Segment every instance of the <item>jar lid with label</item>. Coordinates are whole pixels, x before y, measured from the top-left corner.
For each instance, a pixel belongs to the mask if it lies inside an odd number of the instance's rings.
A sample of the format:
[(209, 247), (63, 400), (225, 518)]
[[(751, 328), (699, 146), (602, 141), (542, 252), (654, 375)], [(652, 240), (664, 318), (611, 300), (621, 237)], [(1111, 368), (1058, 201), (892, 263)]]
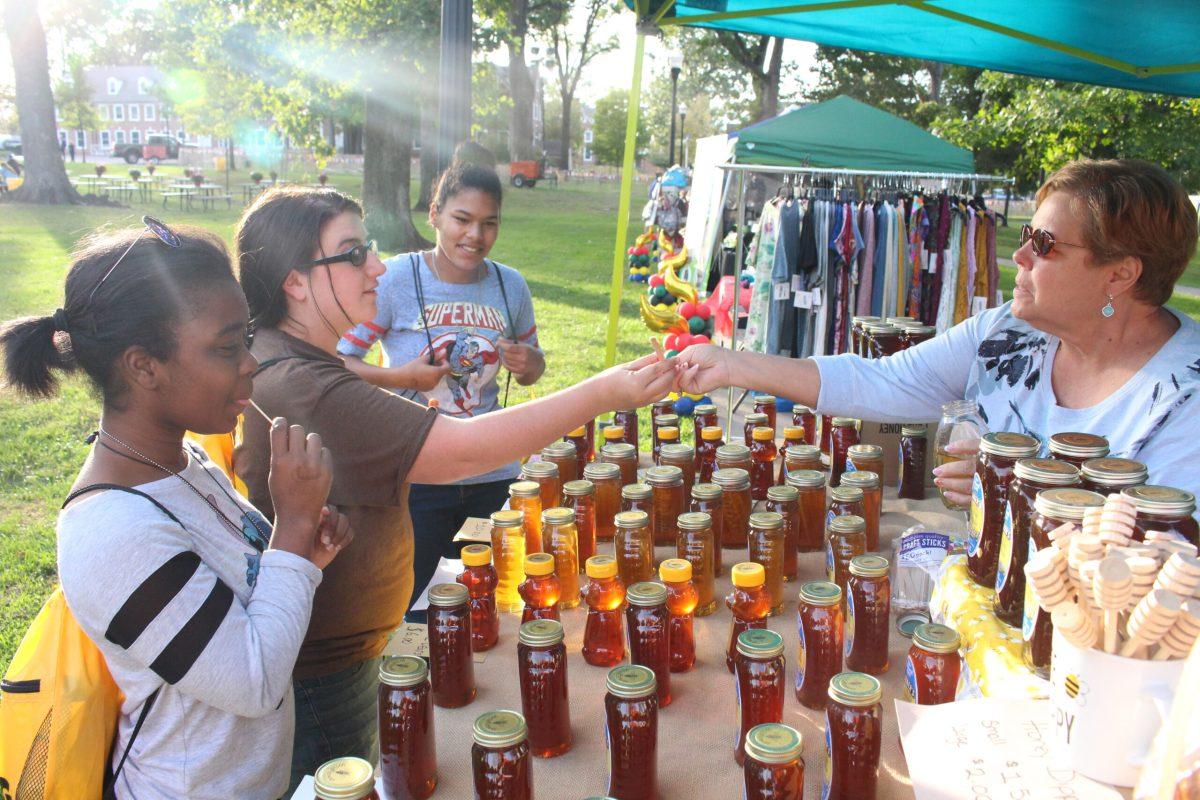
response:
[(653, 671), (642, 665), (623, 665), (615, 667), (609, 671), (606, 680), (606, 688), (609, 693), (617, 697), (628, 699), (636, 699), (653, 695), (656, 691), (656, 679)]
[(677, 517), (677, 526), (679, 530), (704, 530), (712, 527), (712, 518), (710, 514), (702, 512), (685, 512)]
[(1123, 489), (1121, 493), (1134, 501), (1138, 513), (1178, 516), (1189, 516), (1196, 511), (1196, 498), (1192, 493), (1177, 488), (1159, 485), (1143, 485)]
[(428, 593), (428, 605), (442, 607), (454, 607), (468, 603), (468, 591), (466, 586), (456, 583), (442, 583), (431, 586)]
[(1015, 459), (1030, 458), (1036, 455), (1039, 448), (1039, 441), (1033, 437), (1013, 432), (992, 432), (984, 435), (980, 441), (979, 448), (981, 452), (1002, 457)]
[(418, 685), (424, 683), (428, 676), (428, 665), (424, 659), (414, 656), (396, 656), (384, 658), (380, 665), (379, 678), (381, 683), (398, 688), (403, 688)]
[(765, 629), (752, 629), (740, 632), (735, 643), (737, 651), (750, 658), (763, 659), (775, 657), (782, 654), (784, 649), (783, 639), (778, 633)]
[(549, 619), (537, 619), (521, 624), (518, 633), (518, 641), (528, 646), (541, 647), (551, 646), (562, 642), (564, 637), (563, 625), (560, 621)]
[(835, 583), (828, 581), (810, 581), (805, 583), (800, 587), (799, 596), (800, 600), (811, 605), (820, 606), (832, 606), (840, 603), (842, 596), (842, 589)]
[(1148, 478), (1148, 469), (1144, 463), (1130, 459), (1109, 457), (1085, 460), (1081, 468), (1081, 474), (1085, 480), (1109, 486), (1132, 486), (1144, 484)]
[(803, 739), (800, 733), (789, 726), (779, 723), (764, 723), (753, 727), (747, 732), (743, 750), (749, 758), (764, 764), (785, 764), (795, 761), (801, 757), (803, 752)]
[(513, 711), (498, 710), (485, 713), (476, 718), (473, 727), (473, 735), (475, 742), (484, 747), (497, 748), (507, 747), (523, 742), (527, 736), (527, 725), (523, 716)]
[(667, 591), (665, 586), (659, 583), (648, 581), (642, 581), (632, 585), (627, 589), (626, 598), (629, 604), (643, 607), (660, 605), (665, 603), (667, 599)]
[(1059, 520), (1081, 522), (1086, 509), (1092, 507), (1104, 507), (1105, 497), (1098, 493), (1076, 488), (1045, 489), (1036, 495), (1034, 504), (1036, 512), (1044, 516)]
[(831, 699), (844, 705), (858, 707), (874, 705), (880, 701), (882, 697), (881, 685), (878, 679), (870, 675), (858, 672), (842, 672), (832, 678), (829, 685), (828, 694)]
[(1070, 432), (1062, 432), (1051, 435), (1047, 446), (1051, 454), (1059, 454), (1075, 458), (1087, 459), (1102, 458), (1108, 455), (1110, 448), (1108, 440), (1102, 436), (1088, 433)]

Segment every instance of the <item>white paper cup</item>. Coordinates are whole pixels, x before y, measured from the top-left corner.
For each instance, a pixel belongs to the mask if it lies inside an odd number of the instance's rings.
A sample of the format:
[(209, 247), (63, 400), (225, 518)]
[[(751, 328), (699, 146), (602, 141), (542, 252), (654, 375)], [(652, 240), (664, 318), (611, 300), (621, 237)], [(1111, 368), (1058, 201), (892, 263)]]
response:
[(1051, 668), (1051, 696), (1059, 760), (1087, 778), (1121, 787), (1133, 787), (1156, 733), (1167, 718), (1171, 701), (1182, 674), (1185, 660), (1154, 661), (1121, 657), (1093, 649), (1082, 650), (1071, 644), (1056, 631), (1054, 635)]

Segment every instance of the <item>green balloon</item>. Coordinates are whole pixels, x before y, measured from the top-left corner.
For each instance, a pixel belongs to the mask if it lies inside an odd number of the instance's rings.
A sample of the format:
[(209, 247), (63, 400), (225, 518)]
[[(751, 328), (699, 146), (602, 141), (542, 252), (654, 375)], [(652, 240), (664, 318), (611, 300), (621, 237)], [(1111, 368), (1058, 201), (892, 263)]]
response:
[(703, 333), (706, 328), (706, 321), (698, 317), (692, 317), (688, 322), (689, 332), (694, 335)]

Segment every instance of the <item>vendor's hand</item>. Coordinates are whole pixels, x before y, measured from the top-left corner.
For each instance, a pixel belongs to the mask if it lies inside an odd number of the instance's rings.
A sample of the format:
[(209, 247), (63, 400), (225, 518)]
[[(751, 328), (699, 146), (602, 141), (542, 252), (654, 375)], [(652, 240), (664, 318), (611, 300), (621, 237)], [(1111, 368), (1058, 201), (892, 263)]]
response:
[(978, 451), (979, 438), (954, 441), (946, 445), (946, 451), (952, 455), (961, 456), (963, 460), (950, 462), (937, 467), (933, 471), (935, 484), (942, 490), (947, 501), (956, 505), (965, 507), (970, 505), (972, 484), (975, 468), (975, 456)]
[(332, 505), (326, 505), (321, 511), (321, 520), (316, 531), (316, 539), (311, 553), (309, 557), (313, 564), (322, 570), (354, 539), (354, 532), (346, 515), (341, 513)]
[(512, 373), (518, 379), (535, 373), (540, 374), (544, 367), (544, 356), (539, 349), (526, 344), (502, 337), (497, 340), (497, 345), (502, 365)]
[(677, 377), (676, 358), (663, 359), (654, 352), (637, 360), (614, 366), (600, 373), (596, 378), (603, 392), (605, 408), (610, 410), (645, 406), (663, 398), (674, 388)]
[(730, 350), (709, 344), (689, 346), (675, 358), (679, 363), (678, 387), (681, 392), (698, 395), (704, 395), (715, 389), (731, 385), (731, 363), (733, 356)]
[(428, 392), (434, 390), (451, 371), (444, 352), (440, 351), (436, 354), (434, 363), (430, 364), (427, 357), (418, 357), (398, 368), (395, 388), (412, 389), (422, 392)]

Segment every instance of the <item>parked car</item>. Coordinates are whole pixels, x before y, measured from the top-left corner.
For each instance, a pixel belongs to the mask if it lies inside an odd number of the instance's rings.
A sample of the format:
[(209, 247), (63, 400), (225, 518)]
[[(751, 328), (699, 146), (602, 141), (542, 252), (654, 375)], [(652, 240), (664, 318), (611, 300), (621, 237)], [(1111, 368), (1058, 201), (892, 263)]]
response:
[(19, 136), (11, 136), (0, 139), (0, 151), (7, 152), (16, 155), (22, 155), (21, 140)]
[(134, 164), (143, 159), (153, 164), (157, 164), (164, 160), (173, 160), (179, 157), (180, 148), (186, 146), (173, 136), (162, 134), (151, 134), (145, 143), (124, 143), (115, 145), (112, 156), (123, 159), (130, 164)]

